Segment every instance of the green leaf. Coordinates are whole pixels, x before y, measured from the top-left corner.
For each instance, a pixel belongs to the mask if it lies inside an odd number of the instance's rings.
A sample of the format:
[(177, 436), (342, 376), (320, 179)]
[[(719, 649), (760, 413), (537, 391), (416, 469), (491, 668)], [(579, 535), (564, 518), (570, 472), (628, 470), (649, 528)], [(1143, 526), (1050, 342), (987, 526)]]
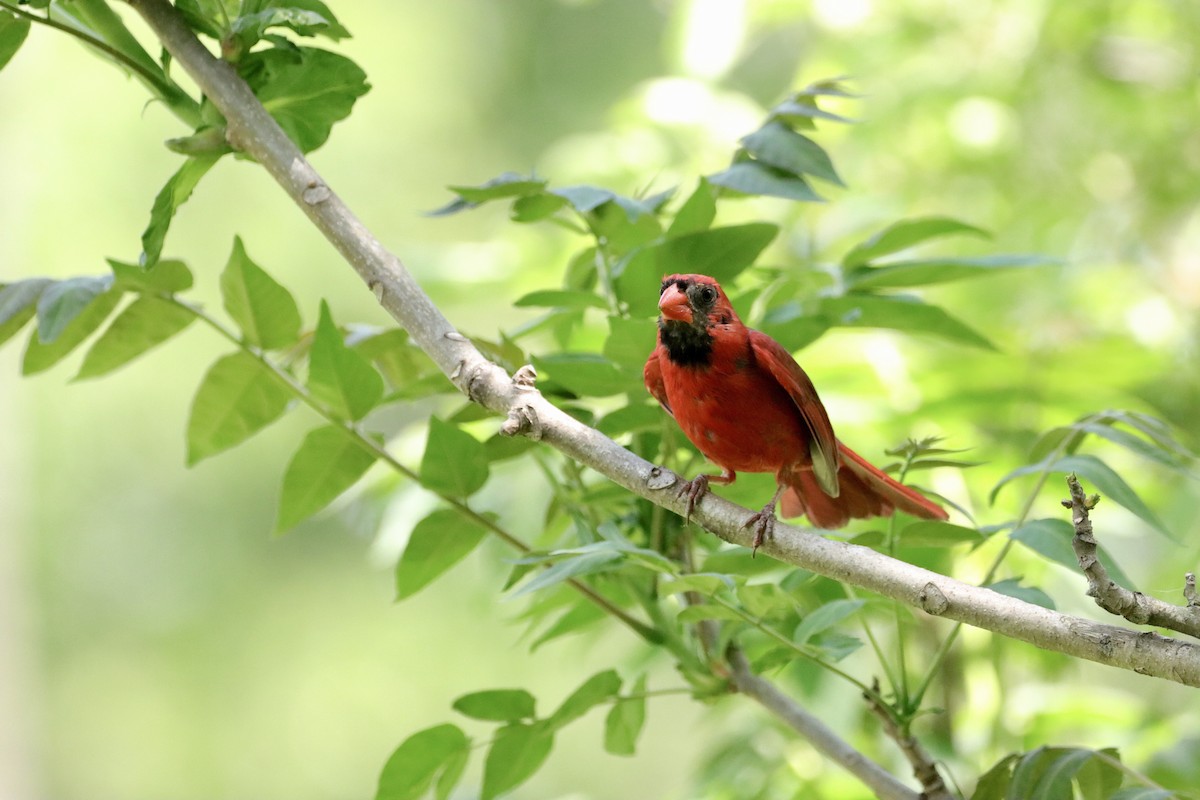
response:
[(1131, 787), (1122, 789), (1111, 796), (1108, 800), (1181, 800), (1181, 797), (1174, 792), (1163, 789), (1155, 789), (1144, 787)]
[(997, 349), (988, 339), (938, 306), (928, 305), (914, 298), (864, 294), (850, 294), (844, 296), (823, 298), (820, 304), (821, 314), (836, 326), (852, 328), (868, 327), (892, 329), (936, 336), (951, 341), (990, 350)]
[(359, 480), (376, 459), (375, 455), (368, 451), (340, 426), (330, 425), (310, 431), (288, 465), (284, 477), (278, 516), (275, 528), (277, 533), (285, 532), (323, 508)]
[(0, 344), (4, 343), (23, 327), (35, 314), (38, 301), (45, 289), (55, 282), (49, 278), (31, 278), (0, 286)]
[[(281, 0), (291, 7), (273, 7), (240, 16), (233, 21), (231, 31), (240, 51), (245, 53), (257, 42), (263, 38), (267, 30), (280, 27), (289, 29), (302, 36), (324, 35), (336, 41), (349, 35), (345, 28), (337, 24), (325, 4), (302, 0)], [(314, 6), (308, 9), (305, 5)]]
[(553, 733), (543, 725), (536, 724), (530, 725), (517, 723), (505, 726), (499, 729), (485, 759), (481, 800), (490, 800), (515, 788), (532, 776), (544, 762), (553, 747)]
[[(30, 336), (22, 363), (22, 374), (31, 375), (44, 371), (60, 361), (100, 327), (117, 305), (122, 295), (117, 289), (110, 289), (94, 297), (87, 306), (78, 313), (50, 344), (40, 341), (37, 332)], [(47, 289), (39, 299), (39, 312), (46, 295)]]
[[(1023, 755), (1016, 764), (1007, 795), (1007, 800), (1034, 800), (1034, 791), (1038, 782), (1050, 764), (1056, 757), (1058, 750), (1054, 748), (1040, 747)], [(1070, 800), (1069, 796), (1065, 798), (1040, 798), (1040, 800)]]
[(967, 234), (990, 239), (990, 234), (985, 230), (949, 217), (934, 216), (899, 221), (853, 247), (842, 259), (843, 266), (848, 268), (867, 263), (881, 256), (897, 252), (938, 237)]
[(352, 420), (360, 420), (377, 405), (383, 397), (384, 387), (382, 376), (363, 355), (345, 345), (341, 332), (334, 323), (327, 303), (322, 299), (318, 324), (313, 339), (309, 360), (308, 387), (315, 397), (328, 405), (337, 415)]
[(1056, 605), (1051, 597), (1040, 588), (1031, 586), (1021, 586), (1019, 578), (1013, 578), (986, 585), (984, 588), (988, 588), (1001, 594), (1052, 610), (1056, 609)]
[(453, 752), (446, 762), (441, 774), (436, 781), (434, 795), (437, 800), (449, 800), (455, 788), (461, 779), (469, 759), (470, 747), (464, 747)]
[(711, 185), (705, 178), (701, 178), (697, 187), (675, 214), (674, 218), (667, 231), (667, 238), (676, 238), (682, 235), (708, 230), (714, 220), (716, 212), (716, 193)]
[(1053, 453), (1039, 463), (1024, 466), (1012, 471), (1001, 479), (992, 490), (989, 498), (992, 503), (1002, 487), (1016, 477), (1044, 472), (1065, 474), (1074, 473), (1094, 484), (1102, 496), (1118, 503), (1173, 540), (1178, 541), (1157, 516), (1140, 498), (1124, 480), (1104, 462), (1097, 457), (1077, 454), (1063, 457), (1051, 463), (1046, 463), (1053, 457)]
[(801, 177), (754, 161), (745, 161), (735, 164), (721, 172), (707, 176), (706, 180), (711, 184), (739, 195), (769, 196), (805, 202), (821, 202), (822, 198), (814, 192), (809, 184)]
[(206, 373), (193, 401), (187, 429), (187, 464), (191, 466), (202, 459), (237, 445), (281, 416), (292, 398), (292, 393), (255, 356), (239, 351), (219, 359)]
[(829, 629), (855, 614), (867, 603), (863, 600), (837, 599), (823, 605), (804, 617), (793, 634), (793, 642), (803, 645), (808, 642), (812, 637)]
[(609, 669), (591, 676), (570, 695), (546, 722), (547, 726), (553, 731), (583, 716), (593, 707), (609, 700), (620, 692), (621, 679), (615, 670)]
[(30, 21), (7, 12), (0, 12), (0, 69), (3, 69), (16, 53), (24, 41), (31, 27)]
[(455, 565), (474, 549), (486, 535), (488, 529), (453, 509), (438, 509), (417, 523), (398, 562), (395, 575), (396, 599), (401, 600), (408, 598)]
[(703, 572), (685, 574), (661, 582), (659, 588), (661, 594), (675, 594), (687, 592), (696, 592), (710, 597), (726, 589), (733, 589), (737, 586), (735, 579), (728, 574)]
[(518, 174), (506, 172), (478, 186), (450, 186), (449, 189), (459, 195), (463, 199), (475, 205), (492, 200), (511, 197), (518, 197), (543, 193), (547, 185), (547, 181), (531, 177), (527, 178)]
[[(1119, 761), (1119, 755), (1115, 748), (1106, 748), (1097, 752), (1095, 757), (1086, 761), (1074, 776), (1083, 800), (1110, 800), (1122, 784), (1124, 777), (1123, 771), (1108, 758)], [(1104, 758), (1099, 756), (1109, 756)]]
[(607, 414), (595, 424), (595, 428), (611, 438), (626, 433), (632, 433), (660, 429), (664, 419), (664, 410), (657, 405), (648, 405), (641, 404), (623, 406)]
[(985, 539), (978, 530), (941, 521), (919, 521), (907, 525), (900, 534), (900, 542), (906, 546), (927, 547), (950, 547), (962, 543), (979, 544)]
[(519, 597), (580, 576), (608, 571), (619, 567), (622, 560), (620, 553), (610, 550), (593, 552), (564, 559), (542, 571), (515, 591), (512, 596)]
[(796, 93), (793, 98), (778, 105), (772, 109), (772, 116), (788, 120), (794, 124), (798, 118), (802, 120), (821, 119), (843, 123), (850, 123), (854, 120), (820, 109), (811, 99), (814, 93), (805, 94), (801, 93)]
[(291, 50), (276, 48), (252, 52), (243, 57), (238, 70), (254, 90), (258, 98), (297, 146), (306, 153), (320, 147), (327, 139), (334, 124), (348, 116), (357, 98), (369, 91), (365, 72), (345, 56), (312, 47), (298, 47)]
[(924, 286), (992, 275), (1006, 270), (1048, 265), (1055, 262), (1044, 257), (1023, 255), (996, 255), (992, 256), (931, 259), (888, 263), (878, 266), (861, 265), (845, 272), (846, 286), (856, 289), (869, 288), (892, 288)]
[(136, 264), (129, 264), (110, 259), (106, 260), (113, 272), (117, 286), (134, 291), (172, 294), (184, 291), (192, 287), (194, 280), (191, 272), (184, 262), (172, 259), (163, 259), (158, 261), (149, 269)]
[(550, 193), (539, 193), (519, 197), (514, 201), (510, 213), (510, 217), (514, 222), (525, 223), (535, 222), (549, 217), (568, 204), (566, 199)]
[(143, 250), (142, 262), (147, 269), (153, 267), (160, 258), (165, 238), (173, 218), (179, 208), (188, 200), (198, 183), (220, 158), (221, 153), (207, 153), (187, 158), (179, 169), (168, 180), (156, 197), (151, 210), (150, 221), (141, 238)]
[[(1062, 519), (1049, 518), (1043, 519), (1031, 520), (1009, 534), (1010, 538), (1021, 543), (1050, 560), (1065, 566), (1073, 572), (1080, 571), (1079, 563), (1071, 543), (1074, 536), (1074, 530), (1071, 524)], [(1137, 589), (1102, 544), (1097, 544), (1097, 554), (1100, 562), (1108, 572), (1111, 579), (1124, 588), (1132, 590)]]
[[(723, 283), (729, 283), (754, 263), (762, 252), (778, 235), (779, 227), (768, 223), (751, 223), (743, 225), (721, 227), (684, 235), (638, 250), (623, 262), (615, 279), (615, 290), (619, 299), (627, 304), (631, 315), (637, 317), (657, 316), (657, 304), (663, 275), (675, 273), (696, 273), (708, 275)], [(651, 341), (646, 350), (647, 355), (654, 345)]]
[(646, 711), (646, 698), (643, 696), (646, 690), (646, 677), (643, 673), (636, 681), (632, 691), (633, 697), (617, 701), (606, 716), (605, 724), (604, 747), (607, 752), (614, 755), (631, 756), (635, 754), (637, 740), (644, 726)]
[(514, 306), (521, 307), (544, 307), (580, 310), (588, 308), (607, 309), (608, 305), (604, 298), (591, 292), (571, 290), (540, 290), (525, 294), (514, 302)]
[(103, 375), (120, 367), (179, 333), (195, 320), (196, 316), (189, 310), (150, 294), (137, 299), (121, 312), (92, 346), (84, 360), (75, 379), (82, 379)]
[(1005, 792), (1011, 780), (1012, 767), (1019, 757), (1015, 754), (1009, 754), (1002, 759), (980, 778), (970, 800), (1003, 800)]
[(757, 160), (770, 166), (795, 174), (807, 174), (840, 186), (845, 185), (837, 174), (829, 157), (823, 148), (811, 139), (795, 131), (777, 120), (767, 122), (761, 129), (741, 139), (741, 145)]
[(457, 498), (468, 497), (483, 486), (489, 475), (487, 456), (484, 445), (468, 433), (433, 416), (429, 422), (429, 431), (420, 469), (421, 483), (433, 491)]
[(489, 721), (511, 722), (523, 719), (533, 719), (536, 715), (536, 700), (528, 691), (521, 689), (499, 689), (476, 692), (460, 696), (452, 705), (453, 709), (471, 718)]
[(38, 340), (44, 344), (52, 344), (77, 317), (92, 304), (97, 297), (106, 292), (113, 286), (114, 278), (110, 275), (71, 278), (53, 283), (41, 292), (37, 302)]
[(453, 765), (461, 775), (461, 766), (455, 766), (464, 759), (470, 748), (470, 741), (456, 725), (442, 724), (424, 730), (410, 736), (394, 751), (383, 768), (374, 800), (416, 800), (422, 796), (440, 770), (450, 771)]
[(591, 602), (581, 601), (561, 616), (532, 642), (530, 646), (530, 652), (536, 651), (541, 645), (560, 637), (574, 632), (603, 619), (607, 616), (606, 612)]
[(603, 397), (637, 389), (640, 384), (640, 375), (635, 378), (629, 376), (602, 355), (593, 353), (556, 353), (543, 357), (533, 356), (532, 361), (540, 376), (551, 379), (577, 396)]
[(225, 309), (241, 330), (246, 341), (265, 350), (283, 349), (295, 344), (298, 339), (301, 322), (300, 312), (290, 292), (270, 276), (247, 255), (240, 237), (235, 237), (233, 248), (219, 281)]

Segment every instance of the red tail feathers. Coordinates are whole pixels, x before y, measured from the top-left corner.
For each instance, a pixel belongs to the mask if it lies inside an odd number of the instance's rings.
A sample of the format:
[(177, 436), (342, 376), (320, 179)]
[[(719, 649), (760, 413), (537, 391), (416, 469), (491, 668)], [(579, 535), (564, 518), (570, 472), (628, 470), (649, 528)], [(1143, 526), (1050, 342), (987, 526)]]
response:
[(926, 519), (945, 520), (949, 516), (944, 509), (915, 490), (896, 481), (839, 441), (838, 446), (841, 465), (838, 474), (840, 492), (838, 498), (830, 497), (820, 487), (811, 471), (798, 472), (780, 500), (781, 517), (806, 515), (813, 526), (828, 529), (843, 527), (850, 519), (890, 515), (897, 509), (914, 516)]

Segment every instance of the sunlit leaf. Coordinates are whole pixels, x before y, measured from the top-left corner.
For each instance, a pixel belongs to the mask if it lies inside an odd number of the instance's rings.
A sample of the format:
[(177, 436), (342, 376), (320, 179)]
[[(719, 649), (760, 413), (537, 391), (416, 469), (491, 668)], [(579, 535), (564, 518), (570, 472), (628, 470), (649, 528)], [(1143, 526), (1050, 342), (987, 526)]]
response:
[(701, 178), (697, 187), (676, 213), (667, 231), (667, 238), (675, 238), (682, 235), (707, 230), (714, 220), (716, 211), (716, 194), (711, 185), (705, 178)]
[(568, 204), (566, 199), (550, 193), (538, 193), (518, 197), (513, 203), (510, 213), (510, 218), (516, 222), (526, 223), (535, 222), (549, 217)]
[(461, 696), (454, 701), (451, 708), (465, 715), (480, 720), (510, 722), (522, 719), (528, 719), (536, 717), (536, 700), (528, 691), (521, 689), (496, 689), (476, 692)]
[(220, 279), (220, 286), (226, 311), (240, 328), (247, 342), (266, 350), (283, 349), (297, 342), (301, 322), (300, 312), (290, 292), (269, 275), (247, 255), (240, 237), (235, 237), (233, 248)]
[(806, 180), (794, 174), (752, 161), (744, 161), (734, 164), (721, 172), (706, 176), (706, 180), (713, 185), (740, 195), (780, 197), (786, 199), (809, 202), (821, 202), (822, 198), (815, 193)]
[(53, 343), (73, 321), (101, 295), (112, 287), (115, 278), (110, 275), (71, 278), (53, 283), (41, 292), (37, 302), (37, 335), (39, 342), (49, 345)]
[(459, 562), (485, 538), (487, 530), (484, 526), (453, 509), (440, 509), (432, 512), (415, 526), (397, 564), (395, 573), (396, 599), (401, 600), (413, 595)]
[(646, 677), (643, 673), (637, 680), (632, 688), (631, 697), (617, 701), (606, 716), (604, 743), (605, 750), (610, 754), (631, 756), (635, 754), (637, 740), (644, 726), (646, 711)]
[(290, 462), (285, 473), (275, 532), (284, 532), (322, 509), (357, 482), (377, 458), (339, 426), (330, 425), (310, 431)]
[(842, 265), (848, 268), (869, 262), (879, 257), (904, 250), (926, 241), (940, 237), (967, 234), (990, 239), (990, 233), (978, 227), (949, 217), (924, 217), (905, 220), (895, 223), (852, 248), (842, 259)]
[(44, 290), (55, 282), (47, 278), (31, 278), (0, 286), (0, 345), (5, 342), (21, 329), (34, 317), (39, 299)]
[[(109, 289), (93, 297), (56, 336), (53, 342), (47, 344), (40, 340), (39, 332), (35, 332), (30, 336), (22, 362), (22, 375), (33, 375), (49, 368), (68, 355), (101, 326), (118, 304), (122, 295), (117, 289)], [(43, 292), (38, 302), (39, 312), (48, 292), (56, 286), (51, 286)], [(64, 311), (58, 308), (50, 312), (53, 319), (57, 320)]]
[(609, 669), (593, 675), (575, 690), (547, 720), (547, 725), (552, 729), (557, 729), (581, 717), (595, 706), (605, 702), (619, 693), (621, 685), (621, 679), (615, 670)]
[(299, 148), (307, 153), (321, 146), (327, 139), (334, 124), (348, 116), (357, 98), (369, 91), (366, 75), (354, 62), (342, 55), (311, 47), (298, 47), (290, 50), (274, 48), (248, 53), (239, 61), (239, 71), (251, 86), (260, 101)]
[(111, 259), (106, 260), (112, 270), (118, 287), (141, 291), (158, 292), (172, 294), (190, 289), (194, 281), (191, 271), (184, 262), (173, 259), (160, 259), (150, 269), (137, 264), (129, 264)]
[(444, 768), (448, 771), (461, 753), (464, 758), (469, 749), (470, 741), (456, 725), (442, 724), (424, 730), (410, 736), (390, 756), (382, 771), (374, 800), (416, 800), (424, 794), (437, 774)]
[(141, 237), (143, 250), (142, 262), (147, 269), (153, 267), (160, 257), (167, 232), (176, 212), (190, 197), (199, 182), (221, 157), (220, 153), (208, 153), (188, 157), (182, 165), (168, 180), (156, 197), (151, 209), (150, 220)]
[(530, 725), (518, 723), (499, 728), (485, 759), (481, 800), (490, 800), (517, 787), (531, 777), (544, 762), (553, 747), (553, 733), (544, 725), (536, 724)]
[(865, 294), (851, 294), (843, 296), (823, 298), (820, 305), (822, 316), (835, 326), (855, 328), (884, 328), (935, 336), (958, 343), (990, 350), (997, 349), (988, 339), (938, 306), (928, 305), (913, 298)]
[(1021, 585), (1019, 578), (1012, 578), (989, 584), (984, 587), (1013, 598), (1049, 609), (1054, 610), (1056, 606), (1052, 598), (1041, 589), (1037, 587)]
[(195, 314), (183, 307), (150, 295), (138, 298), (121, 312), (95, 342), (86, 355), (76, 378), (81, 379), (103, 375), (122, 366), (179, 333), (196, 319)]
[(540, 376), (547, 377), (578, 396), (602, 397), (637, 389), (640, 385), (640, 376), (630, 377), (602, 355), (594, 353), (555, 353), (542, 357), (535, 356), (532, 360)]
[(975, 791), (971, 796), (971, 800), (1004, 800), (1007, 789), (1011, 781), (1012, 767), (1019, 757), (1017, 754), (1010, 754), (1002, 759), (984, 774), (978, 781)]
[(814, 636), (829, 629), (855, 614), (864, 607), (867, 601), (861, 600), (838, 599), (825, 604), (804, 617), (794, 632), (793, 641), (798, 644), (805, 644)]
[(383, 397), (384, 385), (382, 377), (365, 357), (345, 345), (342, 335), (333, 321), (326, 301), (322, 300), (319, 319), (311, 347), (309, 363), (308, 386), (313, 395), (326, 404), (338, 415), (353, 420), (361, 419), (375, 407)]
[(759, 161), (776, 168), (797, 174), (807, 174), (840, 186), (844, 186), (825, 150), (813, 140), (793, 130), (788, 126), (778, 121), (770, 121), (761, 128), (741, 140), (742, 147)]
[(559, 561), (536, 575), (513, 593), (512, 597), (519, 597), (571, 579), (597, 573), (610, 571), (620, 566), (622, 559), (620, 553), (613, 551), (593, 552)]
[(30, 30), (31, 22), (25, 19), (4, 11), (0, 11), (0, 69), (3, 69), (20, 48)]
[(460, 429), (435, 417), (429, 420), (429, 431), (420, 470), (421, 481), (428, 488), (453, 497), (466, 498), (482, 487), (487, 480), (489, 471), (486, 451), (482, 442)]
[(238, 444), (282, 416), (293, 394), (254, 356), (240, 351), (218, 359), (205, 375), (193, 401), (187, 429), (187, 460), (188, 466)]
[[(1078, 560), (1071, 543), (1074, 536), (1074, 527), (1064, 519), (1049, 518), (1030, 520), (1009, 534), (1012, 539), (1018, 541), (1052, 561), (1060, 564), (1075, 572), (1080, 572)], [(1108, 572), (1111, 579), (1124, 588), (1132, 590), (1137, 589), (1103, 545), (1097, 544), (1097, 555), (1100, 562)]]

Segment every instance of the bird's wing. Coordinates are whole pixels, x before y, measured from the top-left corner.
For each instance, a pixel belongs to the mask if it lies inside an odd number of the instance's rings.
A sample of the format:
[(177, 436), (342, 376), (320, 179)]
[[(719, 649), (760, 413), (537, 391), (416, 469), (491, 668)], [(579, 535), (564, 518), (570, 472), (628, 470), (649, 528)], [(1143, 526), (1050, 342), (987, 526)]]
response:
[(750, 343), (755, 360), (782, 386), (794, 403), (811, 435), (809, 446), (815, 475), (821, 488), (831, 497), (837, 497), (839, 493), (838, 478), (838, 445), (831, 423), (810, 379), (786, 349), (772, 338), (758, 331), (750, 330)]
[(643, 376), (645, 385), (650, 394), (657, 400), (667, 412), (673, 416), (673, 412), (668, 402), (660, 361), (659, 349), (657, 347), (650, 355), (644, 367)]

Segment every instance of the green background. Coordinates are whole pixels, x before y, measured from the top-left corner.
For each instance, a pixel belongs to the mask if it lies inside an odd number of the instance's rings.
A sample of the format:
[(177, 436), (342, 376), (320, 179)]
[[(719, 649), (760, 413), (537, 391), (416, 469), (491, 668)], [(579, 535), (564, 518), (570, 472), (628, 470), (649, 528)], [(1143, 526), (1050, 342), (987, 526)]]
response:
[[(896, 217), (947, 213), (995, 232), (994, 242), (954, 241), (947, 251), (1042, 253), (1063, 264), (945, 288), (931, 295), (1000, 345), (994, 354), (878, 332), (830, 334), (802, 353), (842, 437), (873, 459), (908, 434), (940, 433), (987, 465), (934, 483), (992, 522), (1021, 494), (1007, 488), (998, 511), (987, 509), (986, 490), (1022, 460), (1035, 432), (1105, 407), (1135, 407), (1169, 418), (1189, 446), (1200, 445), (1197, 308), (1200, 296), (1200, 5), (1183, 2), (631, 2), (360, 1), (332, 6), (354, 37), (339, 46), (366, 70), (374, 87), (312, 160), (330, 184), (409, 267), (454, 322), (485, 336), (534, 316), (511, 302), (529, 290), (556, 287), (570, 240), (561, 232), (510, 225), (501, 206), (442, 219), (422, 215), (450, 200), (445, 184), (477, 184), (505, 170), (535, 171), (558, 186), (591, 181), (624, 193), (661, 190), (723, 168), (734, 145), (790, 87), (845, 74), (862, 97), (835, 106), (860, 124), (818, 131), (849, 189), (824, 188), (824, 207), (753, 200), (730, 218), (770, 215), (788, 226), (775, 258), (829, 259)], [(622, 631), (559, 641), (531, 654), (512, 620), (522, 606), (497, 600), (508, 553), (490, 541), (448, 579), (395, 606), (390, 569), (409, 527), (433, 505), (419, 490), (385, 483), (372, 491), (390, 503), (345, 501), (282, 539), (270, 536), (283, 466), (314, 418), (296, 413), (233, 452), (185, 470), (184, 425), (192, 391), (224, 344), (196, 326), (170, 345), (101, 381), (71, 383), (71, 366), (22, 380), (18, 340), (0, 358), (0, 796), (65, 798), (368, 797), (388, 753), (411, 732), (451, 718), (454, 697), (488, 687), (533, 687), (549, 708), (592, 672), (649, 661), (652, 689), (679, 682)], [(132, 81), (57, 33), (37, 27), (0, 80), (0, 279), (103, 273), (105, 256), (134, 261), (153, 195), (179, 162), (160, 142), (185, 132)], [(1009, 750), (1045, 743), (1116, 746), (1137, 766), (1175, 745), (1195, 781), (1196, 698), (1180, 687), (1064, 660), (970, 630), (963, 639), (959, 777), (966, 782)], [(863, 789), (798, 743), (784, 741), (745, 703), (725, 701), (715, 711), (677, 696), (654, 700), (636, 760), (603, 753), (598, 712), (565, 732), (546, 767), (514, 797), (689, 797), (727, 735), (750, 731), (825, 797), (866, 797)], [(386, 323), (369, 292), (259, 168), (225, 159), (176, 218), (165, 254), (185, 258), (198, 274), (198, 298), (218, 308), (217, 275), (238, 233), (250, 254), (297, 294), (308, 327), (316, 324), (318, 297), (327, 297), (340, 319)], [(1142, 590), (1177, 602), (1183, 571), (1197, 568), (1196, 488), (1119, 454), (1110, 460), (1186, 543), (1174, 547), (1111, 503), (1096, 513), (1098, 531)], [(517, 529), (537, 530), (545, 494), (533, 469), (513, 466), (478, 498)], [(1009, 568), (1050, 591), (1062, 609), (1099, 618), (1078, 577), (1031, 557)], [(837, 729), (853, 732), (862, 710), (840, 690), (813, 708)], [(415, 465), (425, 434), (408, 425), (393, 450)], [(1001, 652), (1012, 658), (1003, 689), (987, 662)], [(426, 404), (397, 411), (396, 428), (434, 410)], [(1054, 484), (1038, 501), (1041, 516), (1059, 515)], [(978, 580), (978, 564), (966, 562), (954, 574)]]

